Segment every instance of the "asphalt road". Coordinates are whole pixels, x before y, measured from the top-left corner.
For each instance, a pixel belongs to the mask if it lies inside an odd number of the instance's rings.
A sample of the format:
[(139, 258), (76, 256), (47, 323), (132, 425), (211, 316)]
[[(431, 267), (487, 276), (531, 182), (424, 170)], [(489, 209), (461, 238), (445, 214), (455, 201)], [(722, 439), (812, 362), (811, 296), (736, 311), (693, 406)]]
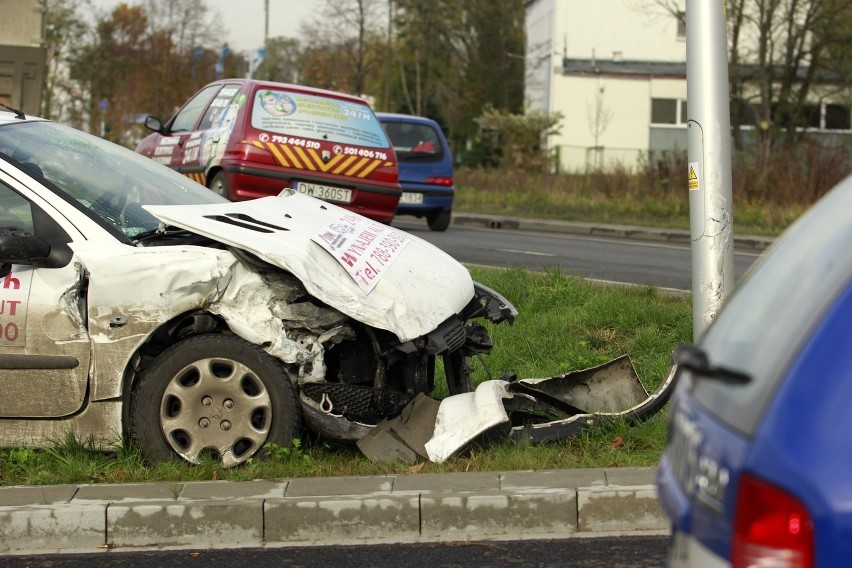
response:
[(665, 565), (669, 536), (634, 537), (618, 537), (568, 538), (555, 540), (485, 541), (442, 543), (264, 548), (132, 552), (128, 551), (91, 554), (63, 554), (20, 556), (0, 556), (0, 567), (61, 568), (121, 566), (127, 568), (207, 567), (254, 568), (258, 566), (303, 568), (356, 567), (390, 568), (487, 567), (657, 568)]
[[(684, 245), (600, 237), (530, 232), (507, 229), (493, 229), (464, 226), (452, 226), (445, 232), (436, 233), (429, 230), (424, 221), (409, 217), (401, 217), (394, 221), (393, 226), (412, 233), (437, 246), (462, 263), (504, 267), (525, 267), (535, 270), (557, 267), (566, 274), (601, 280), (646, 285), (683, 290), (691, 289), (691, 252), (689, 246)], [(736, 279), (740, 277), (760, 254), (753, 252), (735, 252), (734, 261)]]

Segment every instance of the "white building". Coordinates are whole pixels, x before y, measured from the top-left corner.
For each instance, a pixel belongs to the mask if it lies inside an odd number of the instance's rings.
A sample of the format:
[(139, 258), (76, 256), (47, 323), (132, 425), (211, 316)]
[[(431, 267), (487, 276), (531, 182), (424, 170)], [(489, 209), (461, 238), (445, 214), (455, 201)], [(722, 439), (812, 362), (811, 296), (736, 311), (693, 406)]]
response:
[(668, 3), (680, 7), (679, 14), (668, 12), (655, 0), (530, 0), (526, 6), (527, 64), (526, 96), (530, 109), (563, 114), (561, 133), (551, 138), (548, 146), (557, 152), (559, 171), (585, 170), (590, 167), (609, 167), (617, 163), (631, 168), (654, 152), (675, 149), (686, 151), (686, 61), (684, 0)]
[(42, 90), (44, 85), (44, 71), (46, 52), (43, 43), (45, 8), (39, 0), (0, 0), (0, 103), (6, 104), (33, 114), (39, 113)]

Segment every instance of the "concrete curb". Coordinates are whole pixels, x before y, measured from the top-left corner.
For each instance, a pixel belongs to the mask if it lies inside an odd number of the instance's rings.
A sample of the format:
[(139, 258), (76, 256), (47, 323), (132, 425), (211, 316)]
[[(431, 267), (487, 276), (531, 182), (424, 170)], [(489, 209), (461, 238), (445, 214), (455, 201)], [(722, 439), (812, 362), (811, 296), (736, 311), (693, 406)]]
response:
[(281, 481), (209, 482), (7, 487), (0, 488), (0, 552), (12, 554), (167, 548), (208, 548), (552, 538), (614, 534), (665, 534), (669, 524), (658, 504), (654, 482), (655, 468), (627, 468), (399, 475), (329, 478), (301, 478)]
[[(648, 227), (567, 221), (493, 215), (462, 213), (453, 213), (452, 225), (482, 227), (486, 228), (595, 236), (631, 239), (689, 245), (691, 241), (690, 232), (685, 230), (652, 228)], [(740, 235), (734, 234), (735, 247), (755, 251), (763, 251), (776, 239), (768, 237), (749, 235)]]

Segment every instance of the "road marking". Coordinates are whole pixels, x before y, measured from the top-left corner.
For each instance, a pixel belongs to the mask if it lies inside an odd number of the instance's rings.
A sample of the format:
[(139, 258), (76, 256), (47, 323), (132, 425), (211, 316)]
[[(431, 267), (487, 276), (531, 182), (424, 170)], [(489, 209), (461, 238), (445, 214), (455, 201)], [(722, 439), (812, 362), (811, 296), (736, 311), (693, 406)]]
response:
[(555, 257), (557, 255), (553, 254), (531, 251), (523, 250), (507, 249), (495, 249), (496, 251), (520, 254), (535, 256), (551, 257)]

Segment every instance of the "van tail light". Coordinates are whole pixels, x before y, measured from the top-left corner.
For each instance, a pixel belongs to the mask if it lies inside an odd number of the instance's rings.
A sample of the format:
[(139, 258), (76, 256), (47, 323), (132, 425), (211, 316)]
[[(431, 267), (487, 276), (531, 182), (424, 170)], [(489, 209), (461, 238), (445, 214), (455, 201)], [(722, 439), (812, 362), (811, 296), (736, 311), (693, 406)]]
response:
[(743, 474), (740, 479), (735, 513), (731, 563), (734, 568), (769, 566), (776, 568), (812, 568), (814, 564), (814, 528), (809, 513), (796, 497), (777, 487), (748, 474)]
[(448, 187), (453, 185), (453, 178), (445, 177), (429, 177), (424, 180), (425, 184), (433, 185), (444, 186)]

